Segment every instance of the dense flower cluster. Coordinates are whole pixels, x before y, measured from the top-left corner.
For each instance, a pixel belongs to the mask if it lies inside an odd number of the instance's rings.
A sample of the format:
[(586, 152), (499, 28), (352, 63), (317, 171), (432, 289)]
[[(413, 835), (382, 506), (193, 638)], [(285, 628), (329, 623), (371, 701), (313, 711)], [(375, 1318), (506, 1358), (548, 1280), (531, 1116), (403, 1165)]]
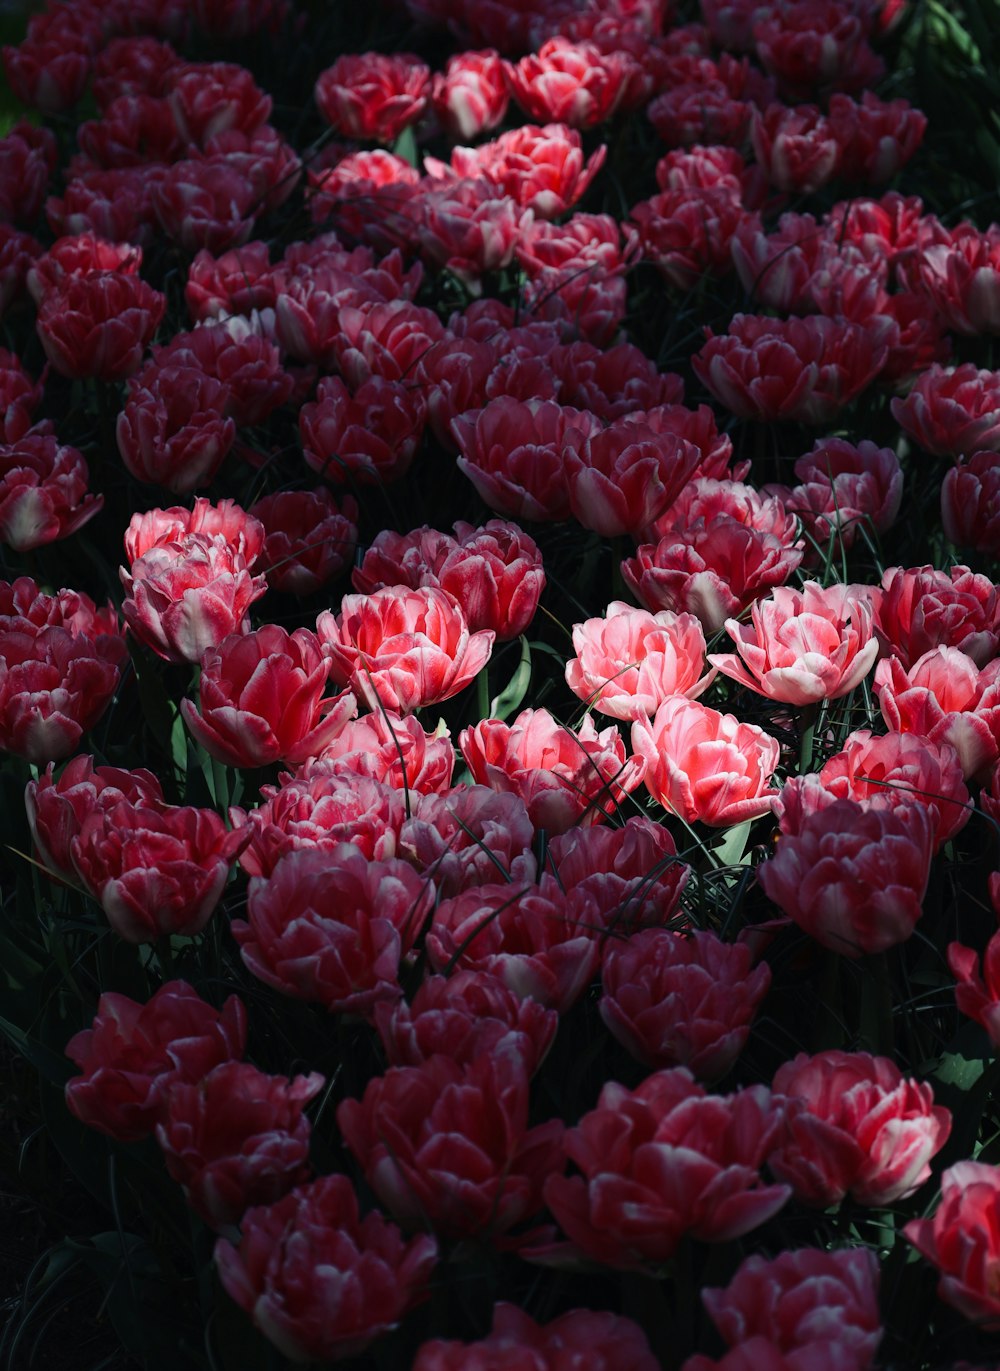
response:
[[(0, 136), (0, 738), (13, 870), (0, 931), (0, 1028), (47, 1076), (78, 1123), (94, 1129), (115, 1218), (92, 1249), (74, 1238), (38, 1285), (45, 1297), (68, 1260), (93, 1260), (113, 1322), (132, 1337), (168, 1285), (194, 1358), (413, 1367), (413, 1371), (871, 1371), (884, 1336), (886, 1366), (993, 1355), (981, 1333), (1000, 1329), (1000, 1202), (990, 1059), (1000, 1040), (1000, 461), (1000, 230), (939, 203), (953, 181), (927, 117), (905, 98), (910, 70), (957, 42), (958, 17), (895, 0), (385, 0), (373, 16), (281, 0), (47, 0), (2, 57), (10, 92), (29, 110)], [(934, 1281), (945, 1304), (921, 1329), (892, 1324)], [(893, 1288), (880, 1314), (879, 1279), (891, 1234)], [(987, 61), (988, 20), (962, 60)], [(220, 1317), (207, 1253), (231, 1307)]]

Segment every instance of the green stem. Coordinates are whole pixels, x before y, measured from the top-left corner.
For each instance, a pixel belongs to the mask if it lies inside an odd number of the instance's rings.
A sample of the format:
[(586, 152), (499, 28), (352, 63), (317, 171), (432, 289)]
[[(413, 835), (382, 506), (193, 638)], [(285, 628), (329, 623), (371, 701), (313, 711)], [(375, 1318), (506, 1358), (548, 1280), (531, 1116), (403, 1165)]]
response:
[(812, 771), (814, 734), (819, 713), (819, 705), (814, 703), (804, 707), (801, 714), (800, 723), (800, 756), (799, 773), (802, 777)]
[(885, 952), (871, 955), (865, 959), (861, 992), (860, 1031), (861, 1045), (863, 1049), (880, 1056), (893, 1056), (894, 1044), (894, 1032), (892, 1018), (893, 998), (887, 958)]
[(491, 699), (489, 685), (488, 664), (483, 666), (477, 677), (477, 708), (480, 722), (491, 717)]

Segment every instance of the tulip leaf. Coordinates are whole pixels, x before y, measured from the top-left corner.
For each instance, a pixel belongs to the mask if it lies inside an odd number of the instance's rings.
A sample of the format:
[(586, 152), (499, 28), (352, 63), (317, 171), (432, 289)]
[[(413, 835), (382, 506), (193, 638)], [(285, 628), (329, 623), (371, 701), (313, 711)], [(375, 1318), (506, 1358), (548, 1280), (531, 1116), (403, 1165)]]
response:
[(714, 847), (714, 854), (721, 866), (725, 867), (742, 865), (749, 858), (746, 849), (748, 836), (753, 820), (749, 819), (726, 830), (717, 846)]
[(5, 1018), (0, 1018), (0, 1033), (18, 1053), (33, 1065), (43, 1078), (59, 1086), (63, 1085), (72, 1072), (71, 1064), (65, 1057), (52, 1051), (41, 1043), (33, 1039), (23, 1030)]
[(412, 127), (408, 127), (399, 134), (392, 148), (393, 154), (415, 168), (418, 164), (418, 149), (415, 134)]
[(527, 693), (531, 677), (531, 647), (526, 637), (522, 634), (520, 638), (521, 646), (520, 661), (507, 687), (490, 703), (490, 718), (505, 721), (522, 703)]
[(981, 1077), (986, 1068), (985, 1060), (967, 1058), (957, 1053), (947, 1052), (942, 1055), (933, 1074), (936, 1079), (944, 1084), (953, 1085), (963, 1091), (970, 1090)]

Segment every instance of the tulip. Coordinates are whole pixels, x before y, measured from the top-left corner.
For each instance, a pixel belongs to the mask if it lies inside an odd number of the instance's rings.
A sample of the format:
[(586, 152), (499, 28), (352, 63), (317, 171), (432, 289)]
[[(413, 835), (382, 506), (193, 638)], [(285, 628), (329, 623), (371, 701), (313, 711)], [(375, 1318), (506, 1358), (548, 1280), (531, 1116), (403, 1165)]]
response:
[(597, 1107), (566, 1133), (565, 1150), (582, 1175), (550, 1177), (545, 1186), (545, 1201), (571, 1242), (568, 1255), (581, 1254), (604, 1265), (632, 1271), (669, 1261), (687, 1233), (705, 1242), (729, 1242), (753, 1230), (777, 1213), (791, 1194), (787, 1185), (764, 1185), (760, 1172), (780, 1126), (783, 1109), (764, 1086), (753, 1086), (729, 1096), (708, 1095), (684, 1068), (651, 1074), (634, 1092), (612, 1081), (602, 1088)]
[(766, 895), (821, 945), (849, 957), (882, 952), (909, 938), (920, 916), (933, 854), (935, 822), (925, 806), (917, 802), (875, 809), (852, 799), (835, 799), (824, 793), (822, 806), (804, 815), (792, 831), (785, 831), (773, 856), (759, 868), (758, 878)]
[(753, 1017), (771, 982), (770, 970), (764, 963), (751, 970), (752, 953), (745, 944), (723, 944), (713, 933), (696, 929), (689, 937), (662, 928), (637, 933), (623, 943), (610, 942), (604, 956), (600, 1013), (608, 1029), (635, 1059), (654, 1069), (684, 1065), (699, 1079), (712, 1080), (724, 1075), (736, 1060), (748, 1038)]
[[(386, 1333), (422, 1295), (437, 1258), (437, 1244), (426, 1234), (405, 1242), (397, 1228), (376, 1211), (360, 1219), (356, 1193), (345, 1175), (328, 1175), (290, 1193), (275, 1204), (251, 1209), (243, 1218), (239, 1246), (220, 1238), (215, 1247), (215, 1262), (223, 1287), (279, 1352), (297, 1362), (341, 1360), (358, 1356), (376, 1337)], [(299, 1259), (304, 1251), (311, 1255), (307, 1262)]]
[(930, 1085), (905, 1078), (890, 1058), (828, 1050), (811, 1058), (803, 1052), (779, 1068), (773, 1080), (774, 1091), (800, 1103), (788, 1109), (783, 1132), (777, 1138), (768, 1163), (776, 1177), (790, 1185), (799, 1201), (820, 1207), (836, 1204), (849, 1192), (857, 1203), (881, 1208), (913, 1194), (931, 1175), (930, 1160), (946, 1143), (951, 1127), (951, 1113), (935, 1103)]
[(801, 591), (781, 586), (753, 605), (750, 625), (727, 619), (725, 628), (737, 646), (737, 654), (710, 654), (708, 660), (727, 676), (768, 698), (799, 706), (848, 695), (866, 677), (878, 654), (878, 644), (873, 634), (871, 605), (848, 587), (837, 583), (825, 590), (817, 582), (806, 582)]
[(254, 632), (225, 637), (216, 649), (209, 649), (202, 660), (198, 708), (188, 699), (181, 701), (181, 712), (192, 735), (213, 757), (232, 767), (259, 767), (280, 760), (296, 764), (318, 755), (333, 741), (356, 711), (356, 699), (348, 691), (336, 697), (322, 698), (330, 667), (314, 634), (303, 628), (290, 634), (272, 623)]
[(577, 733), (558, 723), (546, 709), (521, 711), (510, 726), (498, 720), (487, 720), (460, 733), (459, 746), (473, 779), (494, 789), (518, 795), (525, 801), (533, 825), (553, 834), (563, 833), (576, 824), (600, 823), (641, 781), (645, 763), (635, 758), (627, 759), (620, 733), (612, 726), (599, 734), (589, 714)]
[(996, 1332), (1000, 1327), (1000, 1297), (997, 1292), (995, 1274), (1000, 1257), (1000, 1170), (993, 1165), (969, 1160), (958, 1163), (944, 1172), (941, 1181), (941, 1200), (932, 1218), (911, 1220), (903, 1229), (905, 1237), (941, 1272), (937, 1290), (940, 1297), (985, 1332)]
[(420, 1345), (412, 1371), (497, 1371), (517, 1365), (537, 1371), (558, 1371), (562, 1366), (594, 1362), (605, 1371), (655, 1371), (659, 1364), (650, 1349), (645, 1335), (636, 1323), (619, 1315), (576, 1308), (547, 1324), (539, 1325), (519, 1307), (501, 1302), (494, 1307), (492, 1332), (484, 1339), (470, 1344), (436, 1339)]
[(429, 1225), (444, 1237), (465, 1237), (503, 1234), (541, 1209), (543, 1182), (563, 1166), (563, 1124), (556, 1120), (528, 1128), (529, 1072), (511, 1043), (502, 1050), (461, 1067), (447, 1056), (435, 1055), (419, 1066), (395, 1068), (369, 1082), (361, 1101), (348, 1098), (337, 1108), (337, 1122), (350, 1149), (379, 1198), (408, 1232)]
[(317, 619), (317, 632), (331, 664), (331, 678), (348, 687), (373, 710), (385, 707), (403, 714), (451, 698), (471, 682), (489, 661), (495, 634), (490, 630), (470, 631), (458, 603), (444, 590), (395, 586), (366, 595), (345, 595), (340, 616), (324, 610)]
[(755, 725), (741, 723), (734, 715), (725, 715), (677, 695), (661, 704), (653, 718), (636, 720), (632, 729), (632, 751), (646, 762), (643, 782), (651, 795), (668, 810), (690, 823), (698, 821), (724, 828), (759, 816), (770, 809), (772, 797), (778, 792), (769, 785), (781, 751), (776, 740)]
[(232, 1061), (215, 1066), (199, 1083), (173, 1083), (165, 1097), (164, 1110), (154, 1132), (173, 1180), (183, 1187), (187, 1201), (208, 1226), (218, 1231), (238, 1223), (248, 1206), (274, 1203), (309, 1176), (308, 1151), (311, 1125), (302, 1110), (326, 1083), (319, 1072), (291, 1079), (267, 1075), (247, 1063)]
[(434, 887), (400, 859), (372, 862), (352, 843), (343, 843), (323, 851), (287, 852), (268, 875), (253, 878), (248, 891), (247, 920), (233, 920), (232, 928), (244, 961), (253, 974), (282, 993), (322, 1004), (331, 1012), (349, 1012), (369, 1017), (377, 1001), (401, 997), (398, 976), (401, 959), (411, 948), (431, 909)]
[(83, 1073), (66, 1082), (66, 1102), (71, 1112), (83, 1122), (123, 1142), (140, 1140), (152, 1133), (172, 1084), (180, 1082), (199, 1083), (217, 1065), (243, 1057), (248, 1026), (242, 1001), (230, 995), (220, 1012), (207, 1003), (185, 982), (176, 980), (163, 984), (144, 1005), (112, 991), (101, 995), (93, 1024), (70, 1039), (65, 1052)]

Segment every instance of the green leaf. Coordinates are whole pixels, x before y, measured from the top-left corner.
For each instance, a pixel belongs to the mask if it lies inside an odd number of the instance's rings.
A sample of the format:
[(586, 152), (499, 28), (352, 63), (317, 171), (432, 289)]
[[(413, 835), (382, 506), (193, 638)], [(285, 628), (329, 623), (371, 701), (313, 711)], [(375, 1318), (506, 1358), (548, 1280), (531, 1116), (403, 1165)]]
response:
[(419, 154), (414, 130), (412, 126), (403, 130), (393, 145), (392, 152), (415, 169), (418, 165)]
[(938, 1064), (932, 1074), (936, 1079), (944, 1084), (953, 1085), (964, 1092), (970, 1090), (984, 1073), (987, 1064), (984, 1060), (967, 1058), (955, 1052), (946, 1052), (939, 1060)]
[(531, 647), (526, 637), (522, 634), (520, 638), (521, 648), (520, 661), (507, 687), (490, 703), (490, 718), (504, 721), (521, 705), (527, 693), (531, 678)]
[(52, 1051), (36, 1040), (31, 1038), (26, 1032), (6, 1019), (0, 1016), (0, 1032), (16, 1051), (32, 1064), (42, 1077), (57, 1086), (62, 1086), (72, 1073), (72, 1066), (66, 1058)]
[(713, 850), (716, 857), (722, 866), (737, 866), (743, 863), (749, 856), (746, 852), (747, 840), (753, 820), (751, 819), (736, 825), (725, 831), (719, 843)]

